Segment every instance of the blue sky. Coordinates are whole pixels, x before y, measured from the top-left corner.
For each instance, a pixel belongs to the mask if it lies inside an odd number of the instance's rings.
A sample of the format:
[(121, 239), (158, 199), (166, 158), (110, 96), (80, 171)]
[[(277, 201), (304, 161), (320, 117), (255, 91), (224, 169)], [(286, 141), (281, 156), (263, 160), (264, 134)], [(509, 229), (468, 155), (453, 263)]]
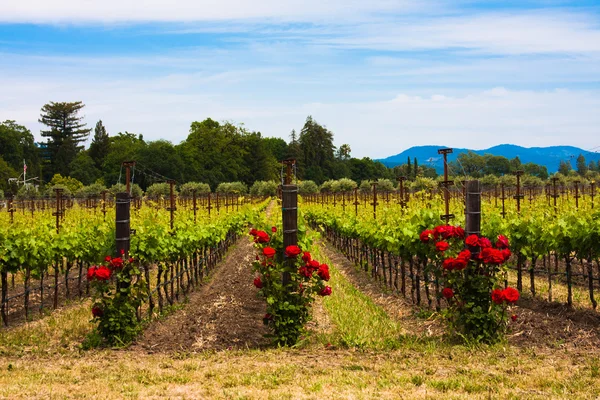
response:
[(65, 0), (0, 2), (0, 120), (12, 119), (30, 128), (39, 137), (38, 118), (41, 106), (50, 101), (84, 101), (85, 119), (91, 127), (101, 118), (111, 134), (123, 131), (142, 133), (148, 140), (164, 138), (176, 143), (186, 138), (191, 122), (209, 117), (242, 124), (265, 135), (287, 138), (292, 129), (299, 130), (308, 114), (334, 132), (336, 144), (349, 143), (354, 156), (386, 157), (414, 145), (436, 144), (480, 149), (503, 143), (536, 146), (567, 144), (589, 149), (600, 145), (600, 3), (596, 1), (450, 1), (374, 0), (370, 1), (264, 0), (159, 1), (105, 0), (101, 2)]

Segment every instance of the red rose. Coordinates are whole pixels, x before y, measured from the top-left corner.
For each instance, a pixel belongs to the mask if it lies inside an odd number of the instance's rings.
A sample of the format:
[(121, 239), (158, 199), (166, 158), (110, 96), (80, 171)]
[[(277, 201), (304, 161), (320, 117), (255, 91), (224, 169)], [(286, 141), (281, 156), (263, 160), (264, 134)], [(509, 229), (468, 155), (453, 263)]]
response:
[(277, 229), (274, 225), (271, 229), (272, 233), (278, 232), (277, 231)]
[(464, 239), (465, 237), (465, 232), (463, 228), (459, 226), (455, 226), (453, 232), (453, 236), (459, 238)]
[(262, 231), (258, 231), (255, 238), (255, 242), (260, 243), (265, 243), (269, 242), (270, 238), (268, 234), (266, 232)]
[(258, 232), (255, 228), (252, 228), (249, 233), (251, 235), (256, 237), (256, 236)]
[(511, 287), (508, 287), (502, 291), (503, 298), (510, 304), (513, 304), (517, 302), (519, 298), (519, 291)]
[(319, 295), (324, 296), (329, 296), (332, 292), (332, 291), (331, 287), (327, 286), (326, 285), (319, 293)]
[(90, 281), (94, 279), (97, 267), (95, 266), (90, 266), (92, 267), (88, 268), (87, 275), (87, 280)]
[(263, 255), (267, 257), (268, 258), (273, 258), (275, 255), (276, 254), (276, 250), (270, 247), (267, 247), (263, 248)]
[(111, 260), (111, 256), (106, 256), (104, 260), (106, 262), (110, 262)]
[(454, 293), (452, 289), (450, 288), (444, 288), (442, 291), (442, 296), (447, 299), (449, 299), (453, 297), (454, 295)]
[(483, 249), (492, 247), (491, 241), (488, 238), (482, 237), (480, 238), (479, 239), (479, 246)]
[(311, 277), (314, 271), (314, 270), (307, 266), (303, 266), (298, 269), (298, 271), (299, 275), (309, 278)]
[(512, 253), (511, 253), (510, 249), (506, 248), (504, 249), (501, 250), (501, 251), (504, 258), (504, 262), (508, 261), (511, 256)]
[(465, 249), (458, 254), (457, 259), (458, 259), (465, 262), (466, 264), (470, 260), (472, 255), (470, 251), (467, 249)]
[(298, 256), (303, 251), (296, 245), (289, 245), (291, 246), (287, 246), (285, 250), (285, 255), (289, 258), (294, 258)]
[(496, 243), (496, 247), (499, 249), (507, 249), (509, 246), (508, 238), (506, 236), (502, 235), (498, 235), (498, 239)]
[(502, 304), (504, 300), (503, 291), (500, 289), (494, 289), (491, 293), (491, 297), (492, 301), (496, 304)]
[(516, 321), (518, 317), (516, 317), (518, 316), (514, 314), (511, 316), (511, 320), (514, 322)]
[(449, 271), (453, 270), (455, 267), (455, 259), (450, 257), (451, 258), (448, 258), (443, 261), (442, 268)]
[(98, 306), (94, 306), (91, 311), (92, 311), (92, 315), (95, 317), (102, 317), (103, 315), (104, 314), (102, 309)]
[(260, 277), (256, 277), (253, 282), (254, 286), (259, 289), (261, 289), (263, 286), (263, 284)]
[(95, 278), (101, 281), (106, 281), (110, 279), (111, 274), (111, 270), (105, 266), (100, 266), (95, 272)]
[(310, 253), (307, 251), (306, 251), (303, 253), (302, 260), (306, 263), (310, 262), (312, 258)]
[(122, 248), (119, 252), (121, 256), (125, 254), (124, 248), (123, 250)]
[(460, 258), (457, 258), (454, 263), (454, 269), (457, 270), (462, 270), (466, 268), (468, 263), (468, 261)]
[(489, 247), (482, 249), (480, 256), (484, 263), (489, 264), (498, 265), (502, 264), (505, 260), (504, 254), (499, 250)]
[(128, 261), (129, 263), (133, 263), (134, 262), (134, 258), (132, 257), (130, 257)]
[(479, 239), (477, 235), (473, 234), (471, 235), (470, 235), (466, 238), (465, 243), (469, 246), (474, 247), (478, 246), (479, 242)]
[(119, 269), (123, 267), (123, 262), (122, 258), (118, 257), (120, 258), (113, 258), (110, 263), (113, 268), (115, 269)]
[(440, 236), (444, 239), (446, 239), (452, 236), (453, 234), (454, 228), (450, 226), (442, 225), (439, 226), (434, 228), (433, 233), (433, 237), (437, 240)]
[(433, 230), (432, 230), (426, 229), (428, 230), (424, 230), (420, 235), (420, 238), (421, 242), (426, 243), (430, 241), (430, 238), (433, 233), (434, 233)]
[(449, 244), (448, 243), (444, 241), (441, 241), (436, 243), (436, 248), (437, 250), (443, 252), (445, 251), (449, 248)]
[(316, 260), (311, 260), (310, 262), (305, 265), (313, 271), (314, 271), (318, 270), (320, 266), (320, 263)]
[(329, 281), (330, 277), (329, 269), (327, 264), (322, 264), (319, 266), (318, 273), (319, 277), (323, 280), (325, 281)]

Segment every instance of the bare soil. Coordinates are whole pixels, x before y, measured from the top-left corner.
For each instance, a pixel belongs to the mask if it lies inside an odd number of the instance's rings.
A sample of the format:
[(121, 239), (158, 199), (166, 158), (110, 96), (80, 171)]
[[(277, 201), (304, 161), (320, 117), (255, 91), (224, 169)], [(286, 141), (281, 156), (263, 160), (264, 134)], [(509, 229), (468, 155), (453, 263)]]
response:
[(254, 348), (261, 348), (269, 345), (269, 340), (263, 336), (269, 332), (262, 321), (265, 311), (265, 302), (257, 297), (257, 291), (253, 284), (254, 275), (251, 269), (251, 261), (255, 254), (251, 241), (243, 236), (215, 269), (208, 283), (191, 293), (188, 302), (179, 310), (161, 320), (154, 321), (137, 341), (132, 350), (142, 350), (150, 353), (157, 352), (182, 352), (191, 353), (212, 350), (224, 350)]

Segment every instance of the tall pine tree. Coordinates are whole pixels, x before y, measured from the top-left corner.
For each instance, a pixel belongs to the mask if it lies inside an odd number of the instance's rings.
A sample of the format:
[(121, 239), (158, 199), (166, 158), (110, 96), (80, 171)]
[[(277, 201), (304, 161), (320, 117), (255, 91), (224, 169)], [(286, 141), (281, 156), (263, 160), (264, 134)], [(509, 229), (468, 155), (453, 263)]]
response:
[(75, 158), (78, 152), (83, 149), (82, 143), (86, 140), (91, 130), (85, 128), (86, 124), (82, 122), (83, 117), (78, 116), (79, 111), (85, 106), (81, 101), (76, 102), (51, 102), (42, 106), (39, 122), (47, 126), (50, 130), (41, 130), (41, 136), (47, 138), (45, 145), (45, 156), (51, 167), (46, 170), (45, 178), (47, 179), (55, 174), (60, 174), (64, 176), (69, 176), (69, 165)]
[(99, 120), (96, 124), (94, 131), (94, 135), (89, 149), (89, 156), (93, 159), (95, 164), (97, 168), (101, 169), (106, 156), (109, 152), (110, 148), (110, 139), (108, 134), (101, 120)]

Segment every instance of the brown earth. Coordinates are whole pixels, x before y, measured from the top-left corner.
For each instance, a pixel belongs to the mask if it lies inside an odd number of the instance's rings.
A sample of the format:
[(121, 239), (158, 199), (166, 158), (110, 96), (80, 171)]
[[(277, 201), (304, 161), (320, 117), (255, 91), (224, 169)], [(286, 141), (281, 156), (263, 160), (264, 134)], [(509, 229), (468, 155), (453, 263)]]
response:
[(257, 291), (253, 284), (254, 275), (251, 268), (251, 262), (255, 254), (251, 241), (243, 236), (213, 272), (209, 282), (190, 294), (189, 301), (179, 310), (161, 320), (154, 321), (145, 331), (132, 348), (149, 352), (197, 352), (209, 350), (260, 348), (269, 345), (269, 340), (263, 336), (268, 332), (262, 321), (265, 310), (265, 301), (257, 297)]

